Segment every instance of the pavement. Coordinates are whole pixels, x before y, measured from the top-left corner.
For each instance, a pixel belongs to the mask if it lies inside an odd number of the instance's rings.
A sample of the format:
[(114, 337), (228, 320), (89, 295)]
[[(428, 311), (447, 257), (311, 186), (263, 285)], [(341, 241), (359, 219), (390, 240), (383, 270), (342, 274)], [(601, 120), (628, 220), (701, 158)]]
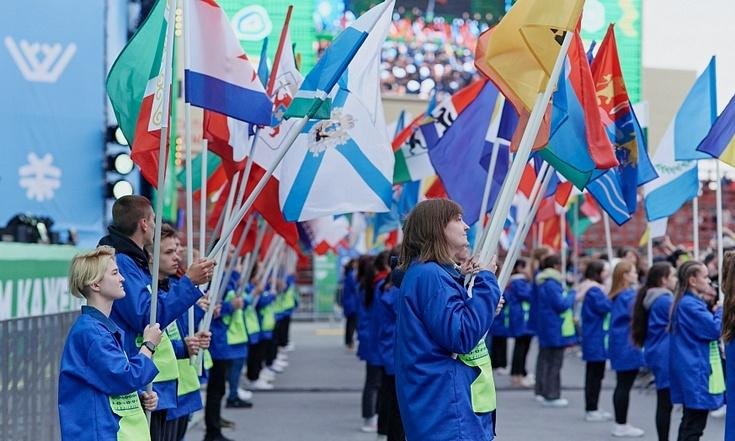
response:
[[(275, 390), (254, 393), (252, 409), (223, 409), (223, 416), (237, 423), (235, 429), (224, 429), (225, 436), (238, 441), (375, 441), (376, 435), (359, 432), (361, 422), (360, 400), (365, 367), (352, 352), (348, 352), (343, 345), (343, 324), (338, 322), (294, 322), (291, 329), (291, 337), (296, 349), (287, 355), (290, 366), (275, 379)], [(545, 408), (534, 400), (532, 391), (511, 388), (509, 376), (496, 375), (498, 414), (497, 441), (581, 441), (618, 439), (611, 436), (612, 422), (590, 423), (584, 421), (584, 365), (575, 349), (566, 353), (562, 375), (563, 396), (570, 401), (569, 407), (560, 409)], [(636, 387), (631, 394), (628, 422), (646, 432), (639, 440), (657, 440), (654, 422), (656, 391)], [(718, 441), (724, 439), (724, 420), (709, 416), (702, 441)], [(607, 370), (600, 399), (601, 408), (612, 412), (612, 391), (614, 387), (615, 373)], [(204, 432), (201, 422), (195, 422), (186, 436), (187, 441), (203, 440)], [(675, 439), (682, 411), (675, 409), (672, 417), (671, 440)], [(534, 346), (526, 364), (531, 372), (535, 360)], [(509, 341), (509, 356), (513, 346)]]

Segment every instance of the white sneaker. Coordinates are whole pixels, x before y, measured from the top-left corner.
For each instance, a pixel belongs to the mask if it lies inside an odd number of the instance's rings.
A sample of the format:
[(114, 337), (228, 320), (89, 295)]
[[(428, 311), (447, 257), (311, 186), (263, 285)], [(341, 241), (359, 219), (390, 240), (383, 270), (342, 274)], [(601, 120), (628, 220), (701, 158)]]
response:
[(526, 375), (528, 376), (523, 377), (520, 382), (522, 386), (527, 388), (531, 388), (535, 386), (535, 377), (532, 375)]
[(377, 415), (372, 416), (374, 417), (366, 418), (364, 419), (364, 423), (362, 427), (361, 426), (361, 431), (367, 433), (376, 433), (377, 431)]
[(281, 373), (284, 371), (284, 368), (278, 365), (275, 362), (270, 365), (271, 366), (267, 366), (263, 369), (265, 370), (269, 370), (273, 372), (274, 374)]
[(288, 360), (288, 355), (284, 352), (279, 352), (276, 358), (277, 360), (286, 361)]
[(293, 343), (288, 343), (284, 348), (285, 352), (290, 352), (294, 351), (295, 347)]
[(242, 388), (238, 388), (237, 394), (239, 399), (245, 401), (249, 401), (253, 398), (253, 393), (250, 391)]
[(276, 374), (271, 370), (267, 368), (265, 368), (261, 370), (259, 377), (259, 379), (263, 379), (265, 381), (271, 382), (275, 380)]
[(710, 416), (714, 418), (721, 418), (725, 417), (726, 413), (726, 409), (727, 407), (728, 406), (724, 405), (719, 408), (715, 410), (710, 412)]
[(494, 373), (496, 373), (498, 375), (508, 375), (509, 373), (509, 372), (508, 368), (504, 367), (494, 368)]
[(612, 416), (609, 412), (598, 410), (590, 411), (586, 412), (585, 417), (585, 421), (590, 422), (602, 422), (609, 421)]
[(259, 378), (259, 379), (255, 381), (250, 383), (250, 387), (254, 390), (270, 390), (274, 389), (274, 386), (266, 381), (265, 379), (261, 378)]
[(545, 401), (544, 396), (536, 394), (538, 395), (534, 395), (535, 402), (536, 401), (540, 403), (544, 402)]
[(612, 437), (642, 437), (645, 433), (642, 429), (634, 427), (629, 424), (615, 424), (615, 425), (612, 431)]
[(289, 366), (289, 362), (282, 360), (281, 360), (278, 359), (274, 360), (273, 364), (282, 368), (285, 368)]
[(548, 407), (560, 408), (567, 407), (569, 403), (567, 399), (563, 398), (557, 398), (559, 399), (548, 400), (544, 399), (543, 403), (543, 406)]

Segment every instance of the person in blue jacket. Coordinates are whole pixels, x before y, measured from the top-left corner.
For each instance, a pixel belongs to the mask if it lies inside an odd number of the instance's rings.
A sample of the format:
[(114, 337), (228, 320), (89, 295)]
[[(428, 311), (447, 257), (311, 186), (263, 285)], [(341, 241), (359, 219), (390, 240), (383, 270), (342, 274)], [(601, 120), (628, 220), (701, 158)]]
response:
[(489, 333), (490, 341), (490, 353), (493, 363), (493, 369), (496, 374), (508, 375), (507, 364), (507, 342), (509, 334), (510, 322), (510, 311), (506, 303), (501, 310), (499, 315), (494, 319)]
[(710, 283), (706, 266), (698, 261), (688, 261), (680, 265), (677, 271), (678, 282), (671, 313), (670, 334), (670, 383), (672, 404), (683, 404), (683, 414), (678, 433), (678, 440), (699, 440), (705, 428), (709, 411), (717, 409), (723, 405), (725, 386), (718, 343), (721, 329), (722, 310), (716, 302), (716, 294)]
[(543, 405), (551, 407), (565, 407), (569, 404), (567, 399), (561, 397), (561, 370), (563, 363), (565, 347), (576, 344), (576, 333), (572, 309), (575, 299), (574, 291), (565, 291), (560, 270), (561, 266), (561, 260), (558, 254), (552, 254), (545, 257), (541, 262), (540, 271), (536, 277), (537, 291), (536, 307), (537, 333), (539, 348), (536, 367), (536, 388), (540, 395), (538, 399)]
[[(124, 277), (123, 285), (127, 296), (113, 303), (110, 317), (125, 333), (124, 348), (128, 356), (136, 355), (142, 342), (141, 335), (150, 319), (152, 279), (149, 266), (151, 258), (146, 248), (153, 246), (155, 216), (149, 200), (143, 196), (131, 195), (117, 199), (112, 208), (112, 223), (108, 228), (110, 233), (100, 240), (100, 245), (111, 245), (116, 251), (115, 258), (120, 272)], [(153, 359), (160, 371), (152, 387), (159, 397), (158, 406), (151, 416), (151, 436), (154, 441), (171, 441), (175, 432), (166, 419), (166, 410), (176, 407), (178, 370), (173, 349), (169, 339), (164, 335), (161, 346)], [(195, 286), (210, 281), (215, 262), (204, 258), (192, 264), (170, 292), (157, 292), (157, 321), (163, 328), (167, 327), (199, 300), (202, 294)]]
[(730, 403), (726, 409), (725, 434), (725, 441), (735, 441), (735, 403), (735, 369), (735, 345), (733, 341), (735, 334), (735, 251), (727, 251), (724, 255), (722, 265), (722, 291), (724, 295), (723, 300), (722, 329), (722, 339), (725, 345), (726, 375), (726, 402)]
[(511, 367), (511, 384), (516, 387), (531, 387), (534, 381), (533, 377), (529, 377), (526, 368), (526, 361), (533, 334), (529, 327), (531, 294), (533, 287), (529, 275), (529, 265), (525, 259), (519, 258), (514, 265), (510, 279), (504, 295), (509, 316), (509, 336), (514, 338), (514, 343)]
[[(444, 199), (431, 199), (418, 203), (408, 216), (403, 227), (404, 235), (398, 269), (405, 272), (399, 292), (395, 355), (396, 390), (407, 441), (488, 441), (494, 438), (496, 400), (491, 361), (485, 342), (499, 303), (501, 293), (494, 273), (497, 268), (494, 258), (482, 267), (469, 258), (467, 234), (468, 227), (462, 219), (462, 210), (455, 202)], [(475, 275), (471, 293), (463, 286), (464, 278), (463, 272)], [(457, 266), (457, 261), (464, 262), (462, 267)]]
[(352, 259), (344, 266), (342, 280), (342, 291), (341, 304), (345, 321), (345, 345), (348, 350), (354, 350), (354, 338), (357, 327), (359, 306), (359, 295), (357, 287), (356, 271), (358, 259)]
[(673, 302), (673, 291), (676, 286), (677, 279), (675, 270), (669, 262), (665, 261), (653, 264), (649, 270), (644, 284), (638, 291), (633, 311), (631, 335), (634, 344), (643, 349), (645, 365), (653, 372), (657, 395), (657, 403), (655, 421), (659, 441), (668, 441), (672, 408), (670, 392), (669, 367), (669, 335), (668, 330), (670, 313)]
[(585, 420), (591, 422), (608, 421), (613, 416), (608, 412), (599, 409), (599, 397), (608, 357), (608, 334), (612, 302), (604, 291), (604, 283), (609, 273), (605, 262), (599, 259), (590, 261), (585, 268), (584, 279), (577, 287), (578, 291), (584, 296), (581, 309), (582, 359), (586, 362), (585, 379)]
[(612, 301), (612, 309), (610, 315), (609, 345), (608, 352), (612, 369), (616, 371), (616, 384), (613, 396), (615, 419), (612, 435), (616, 437), (643, 437), (644, 431), (627, 423), (630, 393), (640, 368), (643, 366), (643, 355), (641, 350), (633, 344), (631, 336), (631, 318), (636, 294), (635, 289), (638, 282), (638, 272), (634, 263), (629, 260), (622, 260), (614, 267), (611, 287), (609, 297)]
[(72, 260), (69, 275), (69, 292), (76, 297), (86, 299), (86, 304), (68, 334), (62, 354), (58, 386), (58, 406), (62, 441), (110, 440), (131, 441), (151, 440), (144, 410), (154, 410), (158, 400), (155, 392), (141, 392), (159, 372), (151, 359), (163, 335), (159, 324), (144, 327), (143, 336), (144, 343), (136, 354), (128, 357), (123, 348), (123, 339), (128, 338), (109, 317), (113, 302), (123, 298), (126, 294), (123, 288), (124, 277), (120, 273), (114, 258), (115, 250), (107, 246), (101, 246), (94, 250), (76, 255)]

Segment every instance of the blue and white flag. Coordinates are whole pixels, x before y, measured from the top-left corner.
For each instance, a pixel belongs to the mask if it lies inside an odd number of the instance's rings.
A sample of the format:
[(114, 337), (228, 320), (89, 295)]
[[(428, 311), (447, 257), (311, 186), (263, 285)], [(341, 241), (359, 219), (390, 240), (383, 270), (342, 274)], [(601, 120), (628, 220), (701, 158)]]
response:
[[(303, 221), (328, 215), (357, 212), (384, 212), (389, 210), (392, 200), (392, 178), (394, 159), (381, 101), (379, 75), (380, 51), (390, 26), (393, 0), (372, 9), (353, 23), (353, 27), (366, 17), (371, 21), (371, 31), (330, 94), (332, 105), (329, 119), (309, 121), (281, 163), (280, 186), (279, 196), (284, 217), (291, 221)], [(312, 90), (320, 90), (321, 78), (312, 78)], [(306, 91), (310, 73), (302, 85), (300, 92)], [(378, 17), (374, 17), (375, 11), (381, 12)]]

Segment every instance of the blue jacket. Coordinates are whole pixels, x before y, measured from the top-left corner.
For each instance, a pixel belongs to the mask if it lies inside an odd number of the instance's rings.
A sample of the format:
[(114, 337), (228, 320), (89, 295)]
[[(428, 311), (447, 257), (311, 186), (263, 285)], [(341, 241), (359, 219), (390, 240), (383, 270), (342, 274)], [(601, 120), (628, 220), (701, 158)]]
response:
[(576, 343), (576, 335), (573, 321), (572, 308), (575, 298), (574, 291), (565, 293), (562, 288), (560, 271), (548, 268), (539, 273), (536, 278), (537, 286), (536, 311), (537, 335), (540, 348), (556, 348), (568, 346)]
[[(171, 420), (191, 414), (203, 408), (203, 404), (200, 391), (199, 390), (178, 396), (177, 407), (167, 411), (167, 420)], [(181, 336), (181, 340), (172, 340), (177, 357), (177, 359), (189, 359), (189, 354), (183, 339), (188, 335), (188, 312), (178, 318), (175, 322)], [(201, 308), (195, 306), (195, 323), (200, 321), (204, 314)]]
[(649, 289), (644, 300), (644, 307), (648, 313), (646, 336), (644, 343), (644, 362), (653, 373), (657, 389), (670, 388), (669, 360), (670, 356), (670, 336), (668, 330), (671, 307), (673, 300), (672, 292), (664, 289)]
[(498, 315), (494, 319), (492, 323), (491, 327), (489, 331), (489, 336), (502, 337), (509, 337), (510, 319), (510, 311), (508, 303), (506, 301)]
[(582, 335), (582, 352), (584, 361), (605, 361), (608, 357), (608, 332), (609, 320), (608, 315), (610, 312), (613, 304), (599, 286), (593, 286), (586, 291), (582, 307), (581, 315)]
[(533, 284), (522, 275), (513, 275), (505, 292), (506, 307), (509, 311), (510, 321), (509, 336), (514, 337), (518, 337), (526, 335), (532, 335), (533, 333), (529, 326), (530, 314), (530, 305), (532, 294)]
[(341, 305), (343, 309), (343, 313), (344, 317), (350, 317), (358, 314), (360, 299), (357, 282), (354, 270), (349, 270), (344, 275), (342, 282), (343, 286), (342, 293)]
[[(725, 344), (726, 366), (726, 403), (735, 403), (735, 341), (731, 341)], [(725, 434), (725, 441), (735, 441), (735, 405), (728, 405), (726, 411)]]
[(709, 393), (709, 379), (712, 369), (710, 364), (711, 342), (716, 342), (720, 336), (722, 310), (718, 309), (714, 314), (708, 310), (705, 302), (690, 292), (686, 292), (674, 310), (672, 316), (670, 343), (670, 384), (672, 404), (682, 404), (688, 408), (713, 410), (721, 407), (724, 402), (723, 393), (713, 394)]
[(461, 283), (462, 279), (456, 269), (433, 262), (411, 264), (404, 277), (399, 291), (395, 356), (396, 390), (407, 441), (488, 441), (494, 438), (493, 413), (473, 413), (470, 385), (478, 378), (480, 369), (469, 366), (454, 358), (452, 354), (468, 354), (475, 348), (489, 330), (501, 294), (495, 276), (487, 271), (478, 272), (471, 299)]
[(224, 360), (243, 359), (247, 357), (248, 351), (248, 342), (231, 345), (227, 343), (227, 332), (228, 326), (223, 320), (225, 316), (231, 315), (234, 310), (230, 301), (223, 301), (221, 307), (220, 314), (217, 318), (212, 318), (210, 329), (212, 336), (209, 349), (213, 360)]
[(529, 313), (528, 328), (531, 333), (537, 334), (538, 330), (538, 318), (537, 307), (538, 293), (539, 285), (536, 278), (538, 275), (538, 271), (534, 276), (531, 282), (531, 286), (529, 308)]
[(636, 370), (643, 366), (643, 355), (641, 349), (635, 346), (632, 341), (631, 334), (632, 310), (634, 305), (636, 294), (635, 289), (629, 288), (619, 293), (613, 300), (612, 305), (609, 336), (609, 355), (612, 369), (619, 371), (623, 371)]
[(359, 288), (360, 297), (357, 332), (358, 336), (358, 344), (357, 355), (359, 359), (364, 361), (369, 364), (379, 366), (382, 362), (378, 348), (378, 335), (377, 333), (378, 325), (376, 317), (376, 306), (378, 297), (374, 296), (373, 301), (369, 306), (365, 306), (364, 300), (363, 289)]
[(127, 338), (115, 323), (94, 307), (82, 306), (82, 312), (70, 330), (62, 354), (58, 387), (58, 405), (62, 440), (81, 441), (91, 440), (116, 441), (120, 418), (112, 410), (109, 398), (143, 390), (146, 384), (150, 383), (158, 372), (153, 362), (145, 356), (138, 354), (128, 357), (123, 350), (123, 340)]
[(395, 375), (395, 360), (394, 356), (397, 314), (398, 287), (392, 286), (381, 292), (381, 294), (375, 307), (379, 310), (377, 314), (380, 324), (378, 328), (378, 349), (381, 360), (381, 364), (388, 375)]

